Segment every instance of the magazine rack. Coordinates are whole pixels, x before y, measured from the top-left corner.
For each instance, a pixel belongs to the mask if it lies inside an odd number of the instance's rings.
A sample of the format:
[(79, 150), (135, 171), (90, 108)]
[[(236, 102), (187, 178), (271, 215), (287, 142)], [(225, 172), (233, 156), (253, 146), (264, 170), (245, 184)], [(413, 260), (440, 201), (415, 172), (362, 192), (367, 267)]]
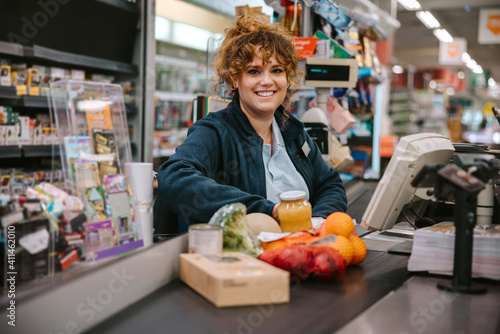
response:
[(142, 241), (137, 239), (130, 202), (130, 193), (125, 177), (124, 164), (131, 161), (131, 151), (122, 89), (121, 85), (71, 80), (51, 82), (50, 99), (50, 106), (56, 122), (60, 144), (61, 160), (65, 182), (64, 187), (66, 191), (78, 197), (82, 200), (87, 221), (84, 225), (89, 258), (98, 259), (132, 250), (142, 246)]

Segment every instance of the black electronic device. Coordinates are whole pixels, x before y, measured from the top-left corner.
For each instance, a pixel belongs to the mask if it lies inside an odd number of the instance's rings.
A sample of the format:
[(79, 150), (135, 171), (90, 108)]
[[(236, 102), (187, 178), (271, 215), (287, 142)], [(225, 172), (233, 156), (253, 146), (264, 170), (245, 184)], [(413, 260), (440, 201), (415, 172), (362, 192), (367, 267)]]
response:
[(358, 67), (356, 59), (334, 59), (312, 58), (306, 58), (306, 70), (305, 85), (309, 87), (346, 88), (355, 87), (358, 80)]

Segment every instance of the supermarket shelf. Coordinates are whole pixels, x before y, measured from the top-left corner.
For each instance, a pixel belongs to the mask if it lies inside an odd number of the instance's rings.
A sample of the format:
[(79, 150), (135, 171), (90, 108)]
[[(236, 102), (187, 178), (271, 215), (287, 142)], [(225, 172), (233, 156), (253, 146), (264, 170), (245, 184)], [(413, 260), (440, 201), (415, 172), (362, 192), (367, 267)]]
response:
[(187, 93), (171, 92), (159, 91), (155, 91), (155, 92), (154, 96), (160, 100), (165, 101), (172, 101), (187, 102), (191, 102), (196, 99), (197, 95), (195, 94)]
[(38, 108), (47, 108), (49, 107), (48, 102), (48, 97), (46, 96), (22, 96), (22, 102), (23, 106), (27, 107)]
[(60, 153), (59, 149), (59, 145), (32, 145), (28, 146), (23, 146), (22, 149), (24, 158), (25, 157), (51, 157), (54, 153), (54, 156), (59, 157)]
[(131, 64), (108, 60), (100, 58), (87, 56), (65, 52), (52, 49), (41, 46), (35, 45), (32, 47), (24, 47), (24, 56), (38, 60), (42, 60), (65, 64), (97, 69), (136, 75), (138, 72), (137, 66)]
[(6, 86), (0, 86), (0, 98), (5, 99), (17, 99), (16, 87)]
[(0, 54), (22, 57), (25, 59), (52, 64), (67, 65), (72, 65), (80, 67), (103, 70), (109, 72), (137, 75), (138, 69), (136, 65), (89, 56), (60, 51), (38, 45), (28, 46), (23, 46), (18, 44), (6, 42), (0, 42)]
[(20, 147), (16, 146), (0, 146), (0, 158), (21, 158), (22, 156), (21, 150)]
[(49, 108), (48, 101), (48, 96), (30, 96), (28, 95), (18, 96), (15, 94), (16, 90), (15, 87), (7, 87), (13, 89), (14, 94), (4, 95), (3, 96), (0, 90), (0, 99), (3, 99), (2, 104), (13, 107), (17, 107), (40, 108)]
[(19, 44), (0, 41), (0, 54), (18, 56), (23, 56), (23, 46)]
[(29, 145), (21, 147), (15, 146), (0, 146), (0, 158), (4, 159), (7, 158), (29, 158), (46, 157), (50, 157), (54, 154), (55, 157), (59, 157), (60, 154), (58, 145)]

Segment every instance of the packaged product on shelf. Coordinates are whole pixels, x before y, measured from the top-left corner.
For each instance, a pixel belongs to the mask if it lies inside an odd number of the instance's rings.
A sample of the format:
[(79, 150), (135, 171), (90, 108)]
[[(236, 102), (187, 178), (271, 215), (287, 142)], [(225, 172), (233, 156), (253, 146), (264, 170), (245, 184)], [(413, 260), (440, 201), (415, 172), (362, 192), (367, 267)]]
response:
[(42, 143), (42, 134), (43, 136), (42, 128), (42, 124), (39, 120), (35, 119), (30, 119), (31, 139), (32, 146), (33, 145), (41, 145)]
[(11, 194), (16, 197), (18, 197), (24, 194), (24, 174), (22, 171), (18, 170), (14, 170), (13, 177), (11, 184)]
[(5, 144), (5, 136), (6, 126), (2, 125), (0, 125), (0, 146), (4, 146)]
[(12, 83), (16, 88), (16, 92), (18, 96), (25, 95), (27, 95), (27, 84), (26, 79), (28, 74), (28, 70), (26, 69), (20, 69), (16, 70), (12, 70), (11, 75)]
[(106, 249), (112, 248), (114, 245), (114, 232), (111, 220), (102, 221), (86, 223), (85, 225), (87, 237), (86, 236), (87, 243), (87, 247), (90, 252), (97, 252)]
[(51, 67), (50, 70), (50, 76), (49, 85), (50, 87), (50, 83), (59, 81), (64, 79), (65, 73), (64, 74), (65, 70), (64, 69), (55, 67)]
[(20, 130), (19, 123), (15, 123), (17, 124), (5, 126), (5, 145), (7, 146), (11, 146), (18, 145), (19, 143), (19, 132)]
[(19, 127), (20, 127), (19, 131), (19, 135), (18, 144), (21, 145), (28, 145), (32, 143), (31, 141), (30, 124), (30, 118), (27, 116), (19, 116)]
[(79, 158), (81, 154), (85, 154), (89, 155), (93, 153), (92, 152), (90, 141), (90, 137), (86, 136), (81, 136), (75, 137), (67, 136), (63, 140), (67, 166), (69, 167), (68, 174), (70, 180), (66, 180), (70, 188), (73, 188), (75, 184), (75, 159)]
[(39, 96), (40, 94), (40, 86), (39, 88), (40, 82), (38, 70), (37, 68), (29, 68), (27, 74), (26, 82), (27, 86), (27, 91), (28, 95), (35, 96)]
[(12, 82), (11, 77), (11, 66), (7, 65), (1, 65), (0, 70), (0, 86), (11, 86)]
[(32, 188), (36, 185), (35, 184), (34, 172), (25, 172), (24, 175), (24, 188), (25, 190), (30, 187)]
[(51, 78), (50, 75), (50, 68), (48, 67), (37, 65), (33, 65), (33, 68), (37, 69), (39, 77), (39, 95), (42, 96), (47, 96), (48, 94), (49, 86)]
[(79, 80), (84, 81), (85, 79), (85, 71), (81, 70), (72, 69), (70, 72), (70, 78), (73, 80)]
[(120, 167), (118, 161), (119, 161), (116, 138), (115, 134), (113, 129), (107, 129), (93, 128), (92, 131), (92, 135), (93, 149), (96, 154), (103, 157), (104, 159), (98, 161), (100, 176), (108, 175), (113, 175), (121, 173)]
[(329, 50), (327, 59), (328, 58), (350, 58), (351, 56), (349, 52), (347, 50), (334, 40), (329, 37), (324, 33), (319, 30), (314, 33), (314, 36), (319, 38), (318, 44), (321, 41), (327, 41), (328, 45), (328, 50)]
[(129, 201), (129, 194), (125, 175), (120, 174), (118, 175), (103, 175), (102, 178), (104, 192), (105, 196), (106, 206), (108, 209), (109, 214), (112, 218), (114, 228), (118, 235), (127, 234), (134, 231), (133, 230), (131, 211)]
[(1, 170), (0, 168), (0, 194), (7, 196), (10, 200), (11, 192), (10, 188), (11, 178), (11, 170), (6, 170), (8, 169)]
[(106, 219), (107, 217), (105, 209), (104, 197), (97, 165), (96, 161), (88, 161), (80, 159), (75, 159), (75, 169), (77, 188), (77, 194), (83, 198), (85, 209), (88, 219), (91, 222), (101, 221)]

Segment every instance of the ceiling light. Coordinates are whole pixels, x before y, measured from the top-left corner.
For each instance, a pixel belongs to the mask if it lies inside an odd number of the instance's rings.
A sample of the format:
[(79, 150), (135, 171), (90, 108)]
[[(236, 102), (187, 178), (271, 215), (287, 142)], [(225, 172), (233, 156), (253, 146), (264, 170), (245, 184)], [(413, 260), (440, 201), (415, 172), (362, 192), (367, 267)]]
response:
[(435, 89), (437, 87), (437, 83), (433, 80), (432, 79), (429, 83), (429, 87), (432, 89)]
[(488, 80), (488, 85), (492, 87), (497, 85), (496, 84), (496, 83), (495, 81), (491, 76)]
[(402, 74), (404, 71), (403, 67), (398, 65), (394, 65), (392, 68), (393, 73), (398, 74)]
[(472, 69), (478, 65), (476, 61), (472, 59), (469, 60), (469, 61), (465, 63), (466, 67), (467, 67), (472, 70)]
[(440, 24), (436, 18), (428, 11), (418, 11), (416, 14), (417, 18), (428, 28), (431, 29), (439, 28)]
[(476, 66), (470, 70), (474, 73), (479, 74), (483, 73), (483, 70), (481, 66), (479, 65)]
[(436, 37), (442, 42), (445, 43), (449, 43), (453, 42), (453, 37), (444, 29), (435, 29), (433, 32)]
[(419, 2), (415, 0), (398, 0), (398, 1), (405, 9), (410, 10), (418, 10), (422, 8)]
[(459, 71), (457, 74), (457, 77), (462, 80), (465, 78), (465, 73), (463, 71)]
[(465, 63), (469, 62), (469, 60), (470, 62), (472, 58), (471, 57), (467, 52), (463, 52), (462, 57), (462, 61)]

